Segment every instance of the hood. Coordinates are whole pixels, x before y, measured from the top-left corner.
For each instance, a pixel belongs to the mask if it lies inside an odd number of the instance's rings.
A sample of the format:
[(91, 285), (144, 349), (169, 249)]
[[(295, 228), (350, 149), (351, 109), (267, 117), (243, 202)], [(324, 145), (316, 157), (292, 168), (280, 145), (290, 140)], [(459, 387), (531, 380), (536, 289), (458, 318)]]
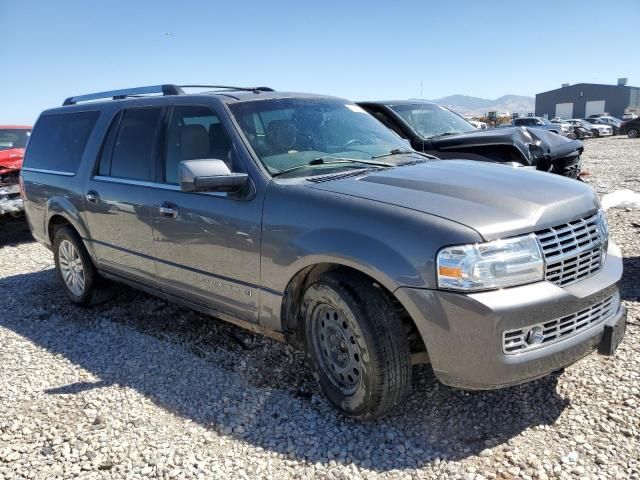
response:
[(422, 163), (377, 171), (373, 173), (311, 184), (310, 188), (368, 199), (418, 211), (451, 220), (474, 229), (487, 240), (530, 232), (561, 223), (595, 212), (599, 206), (599, 201), (593, 189), (584, 183), (559, 176), (523, 168), (490, 163), (462, 160), (435, 160)]
[(20, 148), (15, 149), (0, 150), (0, 174), (4, 174), (9, 173), (16, 170), (20, 170), (22, 166), (23, 158), (25, 149)]
[(524, 127), (506, 127), (479, 131), (430, 139), (434, 148), (444, 152), (467, 151), (471, 152), (475, 149), (490, 146), (509, 146), (517, 149), (528, 164), (535, 164), (539, 156), (547, 156), (551, 160), (581, 153), (584, 145), (578, 140), (573, 140), (542, 129), (532, 129)]

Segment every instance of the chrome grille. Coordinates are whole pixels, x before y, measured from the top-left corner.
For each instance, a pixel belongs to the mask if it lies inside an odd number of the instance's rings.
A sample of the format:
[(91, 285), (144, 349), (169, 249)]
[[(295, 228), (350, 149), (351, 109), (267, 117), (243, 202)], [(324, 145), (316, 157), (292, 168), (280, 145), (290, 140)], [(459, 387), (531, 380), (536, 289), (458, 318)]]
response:
[[(617, 310), (620, 301), (618, 295), (616, 294), (590, 307), (573, 314), (546, 322), (518, 329), (503, 331), (503, 353), (508, 354), (515, 354), (536, 349), (558, 342), (581, 332), (611, 317)], [(529, 344), (528, 339), (530, 330), (537, 326), (542, 327), (542, 342), (535, 344)]]
[(599, 214), (535, 232), (542, 249), (545, 261), (545, 279), (559, 286), (565, 286), (595, 274), (602, 266), (603, 250), (606, 246), (606, 240), (599, 225)]

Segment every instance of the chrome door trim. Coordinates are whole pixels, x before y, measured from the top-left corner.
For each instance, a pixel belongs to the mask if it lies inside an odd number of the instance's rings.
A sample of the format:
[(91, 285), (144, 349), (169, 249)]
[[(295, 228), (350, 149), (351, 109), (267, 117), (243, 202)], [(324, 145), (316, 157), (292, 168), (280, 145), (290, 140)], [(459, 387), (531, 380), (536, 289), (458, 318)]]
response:
[[(136, 186), (182, 192), (178, 185), (167, 184), (155, 182), (143, 181), (98, 175), (91, 178), (93, 179), (91, 180), (113, 183), (123, 184)], [(227, 197), (227, 192), (184, 192), (182, 193), (194, 194), (192, 193), (201, 194), (223, 198)]]
[(30, 167), (23, 167), (22, 170), (31, 172), (40, 173), (50, 174), (63, 176), (67, 176), (71, 177), (76, 175), (76, 173), (74, 172), (61, 171), (57, 170), (42, 169)]

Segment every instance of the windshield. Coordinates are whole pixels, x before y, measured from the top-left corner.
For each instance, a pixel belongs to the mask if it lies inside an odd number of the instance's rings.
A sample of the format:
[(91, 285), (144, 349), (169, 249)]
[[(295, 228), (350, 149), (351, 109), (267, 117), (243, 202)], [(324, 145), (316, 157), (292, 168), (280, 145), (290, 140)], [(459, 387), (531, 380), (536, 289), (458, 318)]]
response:
[(419, 135), (425, 138), (430, 138), (443, 135), (458, 134), (477, 131), (477, 129), (467, 121), (458, 115), (443, 107), (433, 104), (409, 104), (407, 105), (390, 105), (390, 108), (400, 115)]
[(602, 117), (602, 120), (606, 122), (612, 124), (617, 125), (619, 126), (622, 122), (618, 119), (614, 117)]
[(24, 129), (0, 129), (0, 151), (5, 150), (19, 148), (26, 148), (30, 133), (30, 130)]
[[(353, 168), (355, 164), (349, 160), (370, 160), (375, 157), (411, 150), (408, 144), (357, 105), (337, 99), (284, 98), (243, 102), (230, 105), (230, 109), (254, 151), (269, 171), (273, 174), (304, 165), (309, 167), (290, 173), (294, 175), (307, 175), (311, 173), (326, 173), (326, 169)], [(316, 159), (325, 159), (326, 166), (322, 166)]]

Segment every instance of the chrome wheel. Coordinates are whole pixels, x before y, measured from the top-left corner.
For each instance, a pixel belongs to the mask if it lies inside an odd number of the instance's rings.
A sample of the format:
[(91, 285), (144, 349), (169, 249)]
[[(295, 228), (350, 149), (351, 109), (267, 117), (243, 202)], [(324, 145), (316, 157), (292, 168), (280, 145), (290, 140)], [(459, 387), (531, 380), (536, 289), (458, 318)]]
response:
[(329, 305), (317, 305), (312, 317), (313, 327), (313, 346), (316, 351), (316, 358), (321, 362), (324, 371), (334, 385), (339, 388), (343, 395), (350, 395), (355, 392), (361, 380), (361, 352), (356, 340), (356, 336), (353, 328), (344, 313)]
[(58, 253), (58, 259), (60, 271), (63, 279), (66, 285), (73, 294), (79, 297), (84, 293), (85, 285), (85, 275), (83, 263), (79, 253), (75, 246), (69, 241), (65, 239), (60, 243)]

